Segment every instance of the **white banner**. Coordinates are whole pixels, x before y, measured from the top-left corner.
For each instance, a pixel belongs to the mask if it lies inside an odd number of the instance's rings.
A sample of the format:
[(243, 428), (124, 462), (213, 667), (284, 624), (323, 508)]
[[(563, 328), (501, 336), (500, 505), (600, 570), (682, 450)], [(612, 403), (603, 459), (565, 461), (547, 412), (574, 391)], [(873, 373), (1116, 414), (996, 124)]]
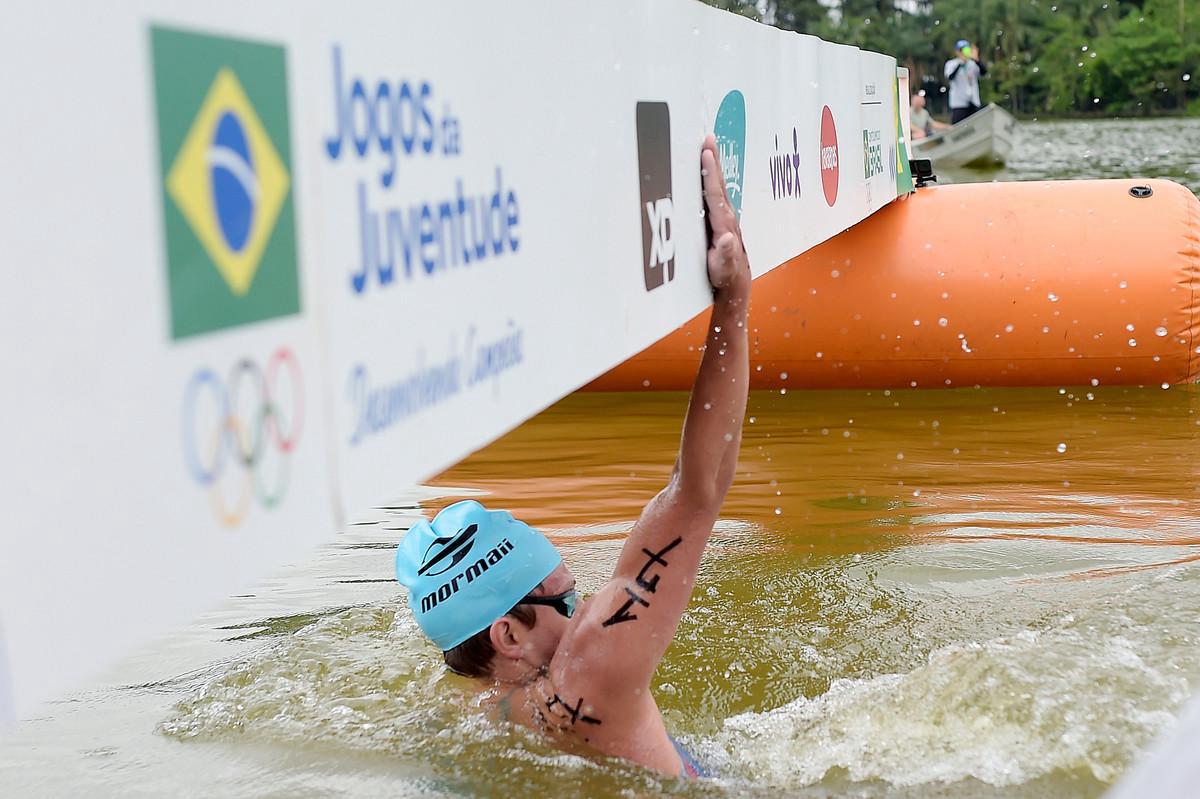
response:
[[(256, 579), (332, 534), (340, 520), (447, 466), (662, 336), (708, 304), (698, 169), (701, 139), (716, 130), (756, 275), (834, 235), (908, 189), (898, 120), (895, 59), (776, 30), (685, 0), (626, 3), (355, 2), (339, 8), (316, 0), (190, 3), (168, 0), (93, 5), (53, 1), (16, 8), (0, 48), (0, 85), (10, 123), (0, 127), (0, 148), (10, 155), (0, 196), (0, 238), (8, 278), (0, 302), (3, 367), (11, 388), (0, 395), (6, 445), (0, 467), (11, 489), (0, 544), (0, 615), (16, 712), (23, 715), (120, 653)], [(0, 662), (0, 717), (5, 714), (5, 664)]]

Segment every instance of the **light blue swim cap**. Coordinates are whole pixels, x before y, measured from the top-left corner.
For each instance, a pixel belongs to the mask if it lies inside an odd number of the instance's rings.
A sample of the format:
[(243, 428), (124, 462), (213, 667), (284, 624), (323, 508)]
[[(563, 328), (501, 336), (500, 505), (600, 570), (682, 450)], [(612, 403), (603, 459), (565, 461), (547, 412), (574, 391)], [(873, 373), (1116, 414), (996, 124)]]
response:
[(401, 540), (396, 553), (396, 579), (410, 591), (408, 603), (421, 629), (443, 651), (454, 648), (511, 610), (561, 563), (561, 555), (546, 537), (505, 511), (488, 511), (476, 501), (461, 501), (442, 510), (431, 522), (421, 520), (414, 524)]

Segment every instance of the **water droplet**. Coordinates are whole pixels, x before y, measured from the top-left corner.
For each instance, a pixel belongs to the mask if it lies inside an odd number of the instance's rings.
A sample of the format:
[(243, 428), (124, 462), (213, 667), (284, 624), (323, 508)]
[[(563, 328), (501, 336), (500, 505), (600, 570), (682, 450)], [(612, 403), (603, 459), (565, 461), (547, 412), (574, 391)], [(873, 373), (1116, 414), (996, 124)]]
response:
[(839, 270), (835, 269), (831, 271), (831, 277), (837, 279), (840, 275), (840, 274)]
[(898, 460), (902, 460), (904, 459), (904, 455), (901, 451), (896, 454), (896, 459)]
[(725, 433), (723, 437), (725, 442), (731, 442), (733, 439), (733, 435), (730, 433)]
[(1049, 301), (1053, 303), (1053, 302), (1057, 302), (1058, 300), (1059, 299), (1057, 295), (1053, 293), (1049, 293), (1047, 296)]
[(780, 379), (784, 380), (788, 379), (788, 374), (786, 371), (780, 373)]
[(711, 403), (705, 402), (703, 406), (703, 409), (707, 411), (711, 409)]
[(1164, 382), (1160, 385), (1163, 390), (1167, 390), (1170, 388), (1170, 384), (1168, 382)]
[(1165, 337), (1168, 333), (1167, 329), (1161, 326), (1155, 329), (1155, 335), (1159, 337)]
[(914, 319), (913, 321), (913, 325), (915, 326), (919, 326), (920, 324), (920, 320), (918, 319)]
[(1132, 332), (1135, 330), (1135, 326), (1131, 323), (1130, 323), (1125, 326), (1125, 328), (1128, 332)]
[(720, 333), (722, 329), (720, 325), (716, 325), (715, 327), (714, 325), (714, 332)]
[(1120, 289), (1126, 289), (1128, 285), (1126, 281), (1121, 281), (1118, 285)]
[(945, 327), (948, 325), (948, 320), (944, 317), (942, 317), (937, 320), (940, 327)]
[(1012, 333), (1015, 327), (1011, 324), (1006, 324), (1004, 330), (1007, 333)]
[(756, 417), (754, 416), (750, 416), (749, 419), (749, 423), (752, 424), (756, 423)]
[(781, 515), (782, 513), (782, 508), (780, 507), (776, 507), (774, 511), (776, 516), (777, 515)]
[(1136, 339), (1132, 338), (1131, 337), (1128, 341), (1128, 346), (1132, 347), (1136, 347), (1137, 343)]
[(1098, 386), (1100, 381), (1096, 378), (1091, 378), (1090, 382), (1092, 386)]
[(1067, 449), (1067, 445), (1064, 443), (1059, 443), (1056, 448), (1058, 453), (1065, 453)]

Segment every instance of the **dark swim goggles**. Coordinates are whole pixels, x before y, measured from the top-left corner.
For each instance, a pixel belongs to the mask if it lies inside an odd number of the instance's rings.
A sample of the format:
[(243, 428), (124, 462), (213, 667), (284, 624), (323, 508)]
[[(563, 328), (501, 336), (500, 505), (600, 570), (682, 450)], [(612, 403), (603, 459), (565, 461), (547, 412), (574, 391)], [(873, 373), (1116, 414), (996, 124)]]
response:
[(538, 596), (528, 595), (516, 604), (520, 605), (524, 604), (531, 605), (542, 605), (550, 607), (563, 616), (569, 619), (574, 615), (578, 599), (577, 589), (571, 589), (560, 594), (551, 596)]

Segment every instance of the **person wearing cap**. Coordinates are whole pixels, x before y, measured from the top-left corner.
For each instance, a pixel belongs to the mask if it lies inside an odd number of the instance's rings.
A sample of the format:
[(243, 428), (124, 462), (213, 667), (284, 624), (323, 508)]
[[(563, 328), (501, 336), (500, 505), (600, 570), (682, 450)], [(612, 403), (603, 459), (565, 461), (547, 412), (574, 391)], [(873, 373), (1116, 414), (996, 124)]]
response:
[(625, 540), (611, 579), (587, 601), (577, 598), (574, 578), (555, 547), (542, 534), (502, 510), (488, 510), (475, 501), (458, 502), (442, 510), (431, 522), (419, 521), (403, 536), (396, 553), (397, 579), (409, 590), (408, 603), (420, 628), (439, 647), (450, 670), (476, 680), (482, 704), (494, 717), (541, 731), (562, 747), (623, 758), (670, 775), (705, 776), (701, 765), (669, 735), (650, 688), (651, 678), (671, 642), (691, 595), (705, 548), (735, 472), (750, 379), (746, 320), (752, 280), (737, 218), (727, 196), (714, 138), (710, 134), (701, 148), (701, 171), (707, 226), (711, 232), (706, 271), (714, 296), (705, 349), (686, 412), (678, 457), (667, 485), (647, 505)]
[(961, 39), (956, 42), (954, 56), (947, 61), (944, 68), (945, 76), (949, 84), (949, 105), (951, 113), (951, 124), (956, 124), (980, 110), (981, 104), (979, 85), (979, 78), (986, 73), (986, 66), (979, 60), (977, 51), (972, 46), (968, 40)]

